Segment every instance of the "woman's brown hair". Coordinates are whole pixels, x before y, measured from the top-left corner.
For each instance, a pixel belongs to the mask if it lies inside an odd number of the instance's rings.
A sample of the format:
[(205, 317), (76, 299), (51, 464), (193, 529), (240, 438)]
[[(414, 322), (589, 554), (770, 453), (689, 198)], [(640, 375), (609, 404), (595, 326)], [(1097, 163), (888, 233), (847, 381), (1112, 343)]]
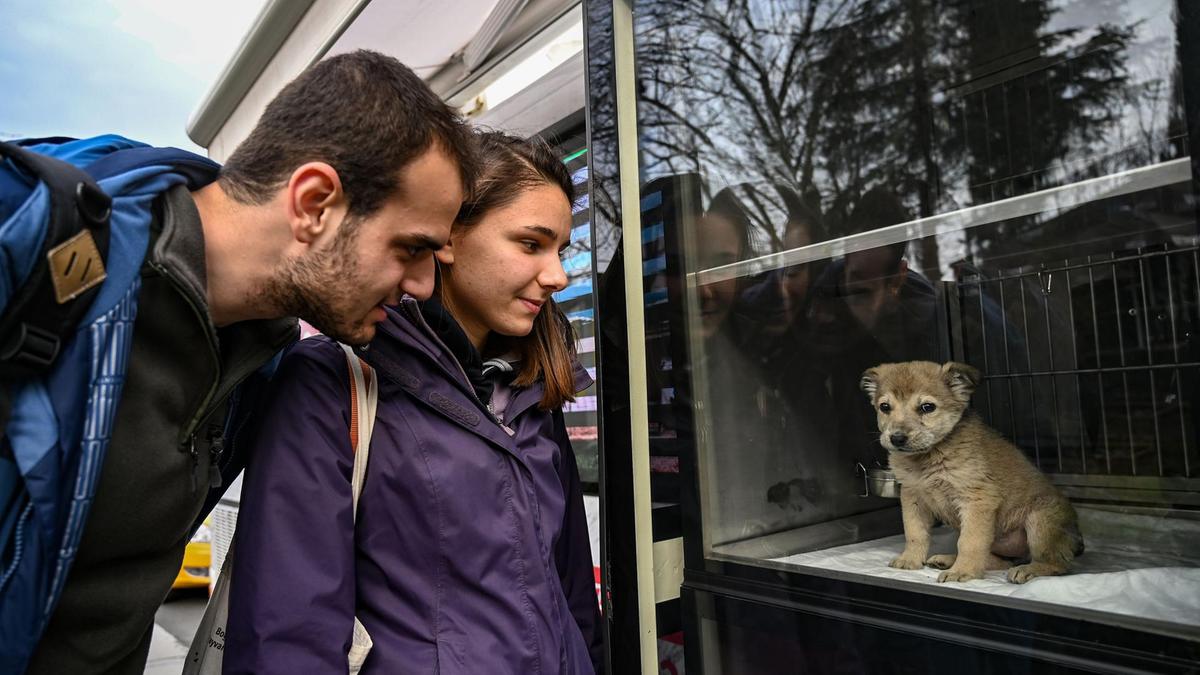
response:
[[(569, 204), (574, 204), (574, 186), (567, 168), (543, 140), (537, 139), (526, 140), (497, 131), (485, 131), (478, 134), (477, 155), (477, 178), (454, 223), (454, 230), (475, 226), (489, 211), (509, 205), (527, 190), (546, 185), (560, 188)], [(528, 386), (541, 379), (544, 383), (544, 392), (539, 406), (548, 411), (574, 400), (575, 335), (571, 323), (551, 298), (536, 316), (530, 335), (519, 337), (493, 335), (488, 344), (489, 352), (500, 354), (515, 352), (520, 358), (513, 386)]]

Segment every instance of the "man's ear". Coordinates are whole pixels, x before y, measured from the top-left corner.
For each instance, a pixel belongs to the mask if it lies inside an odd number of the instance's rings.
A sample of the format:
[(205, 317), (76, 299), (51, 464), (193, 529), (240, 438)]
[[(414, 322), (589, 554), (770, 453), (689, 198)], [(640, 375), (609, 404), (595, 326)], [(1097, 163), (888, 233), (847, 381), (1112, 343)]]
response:
[(955, 397), (964, 403), (968, 402), (981, 379), (981, 374), (977, 369), (967, 364), (956, 362), (948, 362), (943, 365), (941, 370), (943, 379)]
[(339, 175), (333, 167), (323, 162), (309, 162), (297, 168), (291, 175), (285, 189), (287, 215), (294, 239), (305, 244), (311, 244), (331, 232), (344, 217), (347, 205)]
[(860, 382), (860, 387), (873, 402), (878, 389), (879, 373), (878, 368), (869, 368), (862, 374)]
[(898, 295), (903, 287), (908, 273), (908, 264), (906, 260), (902, 258), (898, 263), (896, 272), (888, 281), (888, 285), (890, 292), (894, 295)]

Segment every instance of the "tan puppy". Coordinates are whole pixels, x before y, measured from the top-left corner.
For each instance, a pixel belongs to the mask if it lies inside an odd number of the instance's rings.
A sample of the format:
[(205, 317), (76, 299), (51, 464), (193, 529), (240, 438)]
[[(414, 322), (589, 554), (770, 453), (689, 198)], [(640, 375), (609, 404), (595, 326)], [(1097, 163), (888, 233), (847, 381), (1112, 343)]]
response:
[[(889, 461), (899, 483), (906, 546), (890, 567), (916, 570), (925, 565), (945, 570), (937, 577), (939, 582), (980, 579), (986, 569), (1008, 569), (1008, 581), (1021, 584), (1035, 577), (1065, 574), (1075, 556), (1084, 551), (1073, 507), (1019, 449), (981, 421), (968, 407), (970, 397), (981, 378), (979, 372), (968, 364), (915, 361), (880, 365), (865, 371), (860, 384), (875, 407), (882, 445), (889, 450)], [(937, 520), (958, 530), (957, 554), (928, 556), (930, 531)], [(1024, 558), (1032, 561), (1013, 567), (1005, 558)]]

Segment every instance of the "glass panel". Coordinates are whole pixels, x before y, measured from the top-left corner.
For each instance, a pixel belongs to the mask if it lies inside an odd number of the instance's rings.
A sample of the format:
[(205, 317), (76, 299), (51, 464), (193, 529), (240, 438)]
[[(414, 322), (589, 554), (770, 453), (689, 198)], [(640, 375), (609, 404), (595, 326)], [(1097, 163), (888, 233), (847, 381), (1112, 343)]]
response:
[[(595, 337), (595, 303), (593, 285), (591, 224), (589, 218), (590, 183), (588, 173), (586, 139), (581, 131), (561, 141), (556, 145), (572, 177), (576, 192), (576, 201), (572, 207), (573, 221), (570, 244), (562, 254), (563, 265), (569, 280), (568, 287), (554, 294), (554, 298), (570, 321), (576, 334), (579, 360), (593, 378), (597, 380)], [(581, 480), (587, 493), (595, 495), (598, 491), (598, 461), (597, 402), (594, 384), (564, 406), (564, 415), (572, 445), (577, 457)]]
[[(705, 557), (797, 571), (848, 570), (869, 583), (909, 583), (913, 589), (1044, 602), (1195, 626), (1200, 619), (1200, 439), (1195, 419), (1200, 382), (1200, 260), (1173, 4), (1168, 0), (854, 0), (635, 3), (646, 275), (647, 341), (664, 338), (666, 355), (650, 364), (671, 365), (672, 398), (690, 403)], [(677, 342), (652, 333), (652, 309), (663, 302), (677, 318)], [(904, 521), (916, 536), (925, 520), (933, 524), (930, 550), (905, 549)], [(660, 217), (648, 201), (657, 194), (677, 194), (671, 213)], [(926, 561), (961, 551), (948, 576)], [(667, 393), (652, 379), (650, 402), (668, 403)], [(882, 363), (934, 362), (870, 371)], [(928, 562), (949, 568), (949, 556)]]

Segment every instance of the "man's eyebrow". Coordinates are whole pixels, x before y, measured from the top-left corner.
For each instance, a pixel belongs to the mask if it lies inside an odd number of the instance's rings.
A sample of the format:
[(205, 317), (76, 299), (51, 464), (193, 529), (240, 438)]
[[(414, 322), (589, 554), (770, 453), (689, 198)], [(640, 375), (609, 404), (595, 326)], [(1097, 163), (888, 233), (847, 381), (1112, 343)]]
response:
[(446, 243), (424, 234), (411, 234), (409, 235), (401, 235), (396, 237), (395, 242), (402, 246), (409, 247), (417, 247), (426, 248), (435, 251), (440, 250)]

